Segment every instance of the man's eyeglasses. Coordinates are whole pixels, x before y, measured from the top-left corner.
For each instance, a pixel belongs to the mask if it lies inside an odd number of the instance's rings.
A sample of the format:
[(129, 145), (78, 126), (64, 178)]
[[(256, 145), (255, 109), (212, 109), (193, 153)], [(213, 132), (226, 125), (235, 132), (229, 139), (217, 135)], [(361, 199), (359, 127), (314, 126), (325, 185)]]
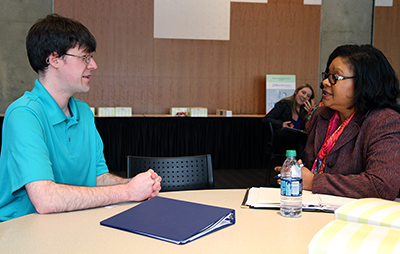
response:
[(88, 64), (90, 63), (93, 57), (92, 55), (88, 55), (82, 56), (66, 53), (65, 54), (65, 55), (72, 56), (84, 59), (85, 63)]
[(354, 78), (354, 76), (350, 77), (339, 76), (337, 75), (327, 73), (323, 72), (322, 73), (322, 81), (328, 78), (328, 79), (331, 84), (331, 85), (335, 85), (338, 80), (341, 80)]

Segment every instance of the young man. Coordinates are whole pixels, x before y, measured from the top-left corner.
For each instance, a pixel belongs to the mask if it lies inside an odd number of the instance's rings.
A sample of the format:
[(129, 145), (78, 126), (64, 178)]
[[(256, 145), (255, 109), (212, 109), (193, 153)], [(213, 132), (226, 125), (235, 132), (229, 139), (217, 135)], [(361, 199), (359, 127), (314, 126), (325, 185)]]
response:
[(103, 144), (95, 126), (93, 114), (87, 104), (74, 98), (75, 94), (89, 92), (92, 72), (97, 66), (90, 53), (95, 51), (97, 42), (89, 30), (78, 21), (54, 14), (37, 21), (31, 28), (27, 35), (26, 44), (28, 56), (31, 66), (38, 74), (34, 89), (27, 93), (10, 105), (6, 112), (3, 125), (3, 133), (0, 163), (0, 222), (31, 213), (51, 213), (91, 208), (126, 201), (140, 201), (159, 195), (161, 178), (151, 169), (138, 175), (131, 180), (109, 174), (103, 154)]

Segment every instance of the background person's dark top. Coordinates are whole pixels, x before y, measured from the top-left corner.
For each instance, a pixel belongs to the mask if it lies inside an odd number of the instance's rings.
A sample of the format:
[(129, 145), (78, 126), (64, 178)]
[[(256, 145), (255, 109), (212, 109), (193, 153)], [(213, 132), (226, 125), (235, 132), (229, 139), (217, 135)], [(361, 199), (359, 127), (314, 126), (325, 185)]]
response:
[[(271, 122), (275, 131), (276, 130), (282, 129), (283, 122), (289, 121), (293, 121), (292, 120), (291, 101), (287, 99), (285, 99), (278, 101), (274, 106), (274, 107), (267, 115), (262, 118), (262, 121), (267, 123)], [(305, 124), (307, 120), (307, 112), (304, 108), (304, 106), (301, 106), (300, 111), (301, 126), (301, 130), (305, 130)]]
[[(292, 121), (291, 101), (287, 99), (284, 99), (277, 102), (274, 107), (267, 115), (262, 118), (262, 121), (267, 123), (271, 122), (274, 130), (274, 153), (285, 154), (285, 150), (297, 150), (297, 158), (301, 158), (304, 147), (307, 140), (306, 135), (288, 131), (282, 130), (283, 122)], [(301, 105), (300, 112), (301, 130), (304, 130), (307, 119), (307, 111), (303, 108), (305, 107)], [(277, 163), (280, 164), (280, 162)]]

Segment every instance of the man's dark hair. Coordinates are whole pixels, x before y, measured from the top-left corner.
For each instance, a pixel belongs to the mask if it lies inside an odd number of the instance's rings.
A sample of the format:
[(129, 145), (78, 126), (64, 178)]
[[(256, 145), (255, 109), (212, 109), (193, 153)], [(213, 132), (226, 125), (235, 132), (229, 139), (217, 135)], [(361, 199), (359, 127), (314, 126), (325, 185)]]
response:
[(390, 108), (400, 113), (400, 105), (397, 104), (397, 99), (400, 95), (399, 81), (394, 70), (383, 53), (381, 51), (370, 45), (344, 45), (336, 48), (329, 57), (326, 68), (326, 73), (329, 73), (329, 66), (336, 57), (342, 57), (344, 62), (348, 64), (350, 69), (354, 72), (354, 88), (355, 90), (353, 107), (360, 112), (365, 113), (373, 109), (377, 109)]
[(39, 19), (30, 29), (26, 38), (26, 47), (29, 61), (34, 71), (38, 73), (40, 71), (42, 72), (46, 70), (49, 64), (48, 61), (48, 57), (54, 52), (58, 54), (58, 56), (63, 56), (70, 49), (79, 45), (80, 48), (84, 48), (86, 52), (90, 53), (96, 51), (96, 41), (94, 37), (86, 27), (78, 21), (55, 14), (51, 14), (42, 19)]

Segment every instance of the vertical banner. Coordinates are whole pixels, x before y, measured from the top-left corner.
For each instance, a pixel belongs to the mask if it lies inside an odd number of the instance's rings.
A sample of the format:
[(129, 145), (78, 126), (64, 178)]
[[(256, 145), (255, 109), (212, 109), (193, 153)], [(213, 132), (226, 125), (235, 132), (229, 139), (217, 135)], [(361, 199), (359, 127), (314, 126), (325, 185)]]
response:
[(291, 96), (294, 92), (296, 88), (296, 75), (266, 75), (266, 114), (274, 107), (275, 103), (283, 98)]

